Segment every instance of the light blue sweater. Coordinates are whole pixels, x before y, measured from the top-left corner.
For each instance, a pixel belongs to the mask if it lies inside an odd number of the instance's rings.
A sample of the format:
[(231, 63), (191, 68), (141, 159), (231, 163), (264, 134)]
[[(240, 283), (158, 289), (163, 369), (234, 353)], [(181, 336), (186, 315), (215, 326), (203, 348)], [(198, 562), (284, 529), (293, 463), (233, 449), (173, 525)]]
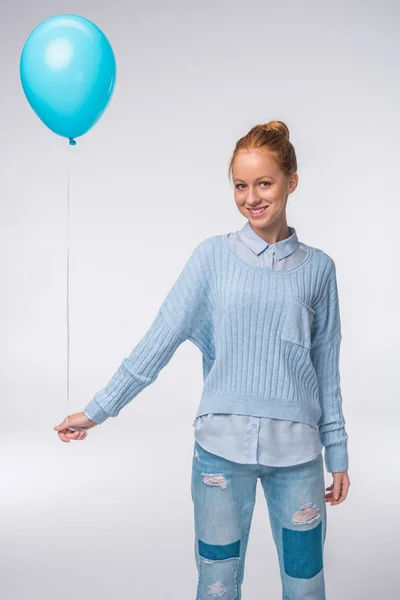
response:
[[(195, 428), (194, 434), (197, 442), (207, 451), (234, 462), (245, 464), (257, 464), (276, 467), (297, 465), (317, 458), (323, 448), (318, 430), (306, 423), (274, 418), (232, 414), (209, 413), (198, 417), (193, 424)], [(229, 234), (228, 241), (232, 249), (247, 262), (267, 269), (286, 270), (300, 265), (308, 256), (308, 248), (299, 241), (295, 228), (289, 226), (289, 236), (273, 244), (269, 244), (255, 232), (248, 220), (240, 230)]]
[(320, 249), (308, 246), (310, 255), (301, 265), (285, 271), (269, 270), (249, 264), (236, 255), (228, 243), (228, 233), (207, 238), (197, 245), (164, 301), (148, 331), (121, 365), (105, 388), (97, 393), (84, 412), (93, 422), (102, 423), (109, 417), (113, 417), (148, 385), (155, 381), (161, 369), (167, 365), (179, 345), (188, 339), (202, 351), (204, 385), (196, 416), (211, 413), (230, 413), (301, 421), (319, 429), (321, 440), (325, 448), (325, 461), (328, 472), (348, 470), (347, 436), (342, 408), (339, 368), (340, 343), (342, 337), (335, 264), (332, 258)]

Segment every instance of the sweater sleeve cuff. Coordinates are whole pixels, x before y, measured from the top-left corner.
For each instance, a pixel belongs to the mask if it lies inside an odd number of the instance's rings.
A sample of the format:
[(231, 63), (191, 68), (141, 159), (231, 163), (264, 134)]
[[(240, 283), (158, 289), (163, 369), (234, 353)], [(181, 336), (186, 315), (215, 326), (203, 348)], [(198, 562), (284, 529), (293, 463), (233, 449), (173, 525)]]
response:
[(109, 416), (97, 403), (94, 399), (85, 407), (84, 412), (85, 416), (96, 423), (99, 424), (103, 423)]
[(331, 445), (325, 448), (325, 463), (327, 471), (331, 473), (336, 472), (343, 472), (348, 471), (349, 466), (349, 462), (347, 446), (347, 441), (343, 443), (335, 444)]

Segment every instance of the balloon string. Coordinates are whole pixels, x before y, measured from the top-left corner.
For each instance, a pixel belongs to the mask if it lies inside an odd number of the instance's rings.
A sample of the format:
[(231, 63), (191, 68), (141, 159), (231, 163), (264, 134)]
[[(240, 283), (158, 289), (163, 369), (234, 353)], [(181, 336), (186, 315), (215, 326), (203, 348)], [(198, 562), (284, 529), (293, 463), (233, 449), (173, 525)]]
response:
[[(66, 390), (67, 412), (67, 418), (69, 415), (69, 406), (70, 384), (70, 287), (69, 283), (70, 277), (70, 146), (76, 143), (68, 145), (67, 174), (67, 270), (67, 296), (66, 300), (67, 314), (67, 359)], [(77, 427), (69, 427), (69, 431), (87, 431), (85, 428)]]
[[(68, 147), (67, 172), (67, 270), (67, 279), (66, 302), (67, 342), (66, 387), (67, 417), (69, 416), (70, 375), (70, 286), (69, 282), (70, 278), (70, 145), (76, 145), (74, 144), (69, 144)], [(87, 431), (86, 428), (76, 427), (69, 427), (69, 431)]]
[(67, 415), (69, 415), (69, 395), (70, 363), (70, 315), (69, 298), (70, 258), (70, 188), (70, 144), (68, 144), (67, 176), (67, 302), (66, 300), (67, 307), (67, 382), (66, 380), (67, 386), (66, 392), (67, 400)]

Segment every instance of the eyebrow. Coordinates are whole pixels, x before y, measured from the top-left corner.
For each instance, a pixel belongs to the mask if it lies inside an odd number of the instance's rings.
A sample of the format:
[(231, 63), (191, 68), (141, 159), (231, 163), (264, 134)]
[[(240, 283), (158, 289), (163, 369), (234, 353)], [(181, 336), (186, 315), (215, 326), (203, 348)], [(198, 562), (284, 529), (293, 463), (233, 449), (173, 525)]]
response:
[[(268, 178), (276, 180), (275, 179), (275, 178), (271, 176), (267, 175), (263, 176), (262, 176), (256, 179), (255, 181), (258, 181), (262, 179)], [(237, 182), (242, 181), (242, 182), (244, 181), (238, 178), (236, 178), (234, 179), (235, 183), (237, 180)]]

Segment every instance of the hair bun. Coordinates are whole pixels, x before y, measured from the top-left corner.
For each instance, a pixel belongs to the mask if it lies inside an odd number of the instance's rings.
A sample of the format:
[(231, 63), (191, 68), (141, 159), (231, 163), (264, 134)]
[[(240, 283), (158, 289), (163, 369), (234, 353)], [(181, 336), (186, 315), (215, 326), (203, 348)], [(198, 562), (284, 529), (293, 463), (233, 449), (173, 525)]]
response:
[(228, 170), (229, 175), (233, 180), (233, 166), (238, 155), (243, 152), (248, 152), (254, 150), (264, 149), (270, 152), (277, 163), (280, 169), (287, 177), (297, 172), (297, 160), (295, 150), (289, 138), (289, 128), (284, 122), (274, 120), (266, 123), (259, 123), (255, 125), (242, 137), (236, 142), (233, 154), (230, 160)]
[(263, 128), (267, 130), (273, 130), (278, 131), (281, 135), (289, 140), (289, 130), (287, 126), (284, 122), (280, 121), (271, 121), (264, 125), (263, 124)]

